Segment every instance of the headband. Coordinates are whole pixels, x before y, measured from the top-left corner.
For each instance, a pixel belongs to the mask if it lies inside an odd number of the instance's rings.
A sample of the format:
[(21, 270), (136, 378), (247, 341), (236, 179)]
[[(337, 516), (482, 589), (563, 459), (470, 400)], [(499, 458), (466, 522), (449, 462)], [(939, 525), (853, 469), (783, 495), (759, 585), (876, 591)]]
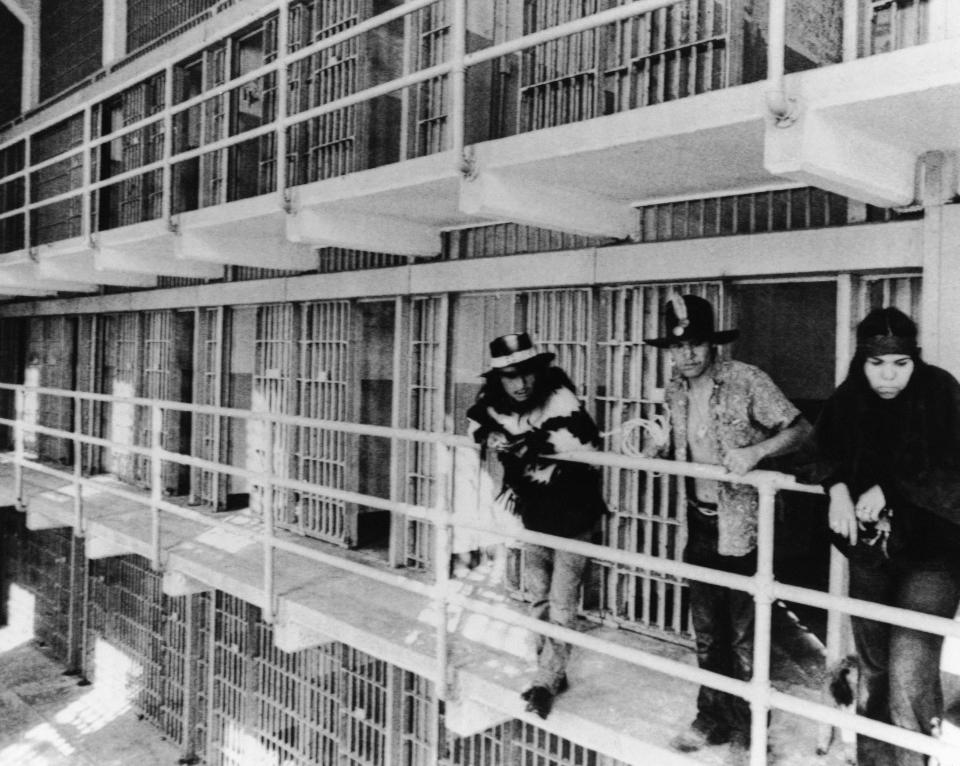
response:
[(872, 336), (861, 340), (858, 344), (858, 350), (864, 352), (866, 356), (880, 356), (888, 354), (894, 354), (914, 356), (918, 353), (918, 346), (915, 338), (907, 336), (900, 336), (889, 334)]

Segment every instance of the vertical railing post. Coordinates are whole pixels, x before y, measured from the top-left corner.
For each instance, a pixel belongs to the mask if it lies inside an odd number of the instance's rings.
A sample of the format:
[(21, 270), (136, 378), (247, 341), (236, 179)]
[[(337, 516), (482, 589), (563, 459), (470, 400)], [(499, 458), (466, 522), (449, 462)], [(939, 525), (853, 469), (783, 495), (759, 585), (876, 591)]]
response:
[(860, 28), (861, 0), (844, 0), (843, 10), (842, 59), (845, 62), (856, 60), (860, 54), (861, 29)]
[(25, 388), (20, 386), (15, 389), (14, 453), (14, 489), (16, 506), (20, 510), (24, 510), (25, 506), (23, 494), (23, 474), (24, 468), (23, 464), (25, 452), (24, 437)]
[(786, 0), (769, 0), (769, 25), (767, 59), (767, 90), (765, 95), (767, 106), (779, 127), (786, 127), (792, 124), (796, 117), (796, 106), (793, 100), (787, 97), (785, 86), (785, 47), (786, 25)]
[(451, 145), (455, 162), (460, 163), (464, 161), (465, 136), (466, 70), (464, 60), (466, 53), (466, 0), (453, 0), (452, 5), (451, 36), (451, 53), (450, 92), (451, 97), (449, 123), (451, 135)]
[(74, 534), (79, 537), (84, 537), (83, 494), (82, 476), (83, 464), (83, 443), (81, 439), (83, 422), (82, 417), (82, 410), (83, 400), (78, 392), (74, 392), (74, 415), (73, 458), (74, 462), (73, 469), (74, 504)]
[(436, 696), (438, 700), (446, 700), (449, 696), (448, 660), (449, 650), (448, 636), (450, 568), (454, 528), (450, 517), (453, 511), (451, 495), (455, 450), (452, 446), (442, 443), (436, 443), (437, 475), (433, 507), (435, 522), (435, 565), (437, 629), (437, 658)]
[(771, 642), (774, 542), (775, 490), (768, 479), (759, 485), (757, 569), (756, 574), (754, 652), (750, 705), (752, 714), (750, 766), (763, 766), (767, 765), (768, 715), (770, 707), (770, 650)]
[(163, 411), (159, 402), (154, 402), (150, 404), (151, 412), (151, 516), (152, 566), (155, 571), (161, 571), (161, 516), (160, 506), (163, 496), (163, 485), (162, 440)]
[(266, 413), (265, 422), (267, 430), (267, 465), (266, 480), (263, 487), (263, 500), (262, 504), (263, 522), (264, 598), (262, 617), (267, 624), (273, 624), (275, 616), (274, 603), (275, 580), (274, 543), (275, 528), (274, 521), (274, 484), (273, 480), (275, 463), (274, 456), (274, 428), (276, 424)]

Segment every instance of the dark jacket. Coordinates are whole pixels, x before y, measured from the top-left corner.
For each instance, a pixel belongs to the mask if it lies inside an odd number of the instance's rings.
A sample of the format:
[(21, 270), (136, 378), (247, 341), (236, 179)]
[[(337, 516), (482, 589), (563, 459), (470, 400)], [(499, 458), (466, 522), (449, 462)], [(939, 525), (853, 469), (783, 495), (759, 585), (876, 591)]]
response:
[(900, 557), (910, 560), (920, 560), (960, 553), (960, 384), (946, 371), (918, 360), (908, 386), (893, 400), (883, 400), (870, 389), (860, 366), (851, 365), (851, 373), (826, 403), (813, 432), (816, 461), (812, 470), (804, 478), (822, 484), (826, 489), (841, 482), (846, 484), (854, 501), (874, 484), (880, 487), (894, 515), (894, 532), (890, 539)]
[(565, 537), (576, 537), (593, 528), (606, 509), (602, 495), (599, 469), (584, 464), (547, 458), (558, 453), (599, 449), (600, 436), (596, 425), (575, 395), (573, 384), (561, 369), (548, 366), (541, 371), (536, 393), (528, 406), (520, 405), (502, 393), (498, 379), (488, 381), (474, 405), (467, 412), (473, 437), (479, 444), (485, 444), (489, 433), (500, 432), (511, 440), (511, 449), (497, 453), (504, 470), (504, 492), (513, 491), (516, 510), (528, 530)]

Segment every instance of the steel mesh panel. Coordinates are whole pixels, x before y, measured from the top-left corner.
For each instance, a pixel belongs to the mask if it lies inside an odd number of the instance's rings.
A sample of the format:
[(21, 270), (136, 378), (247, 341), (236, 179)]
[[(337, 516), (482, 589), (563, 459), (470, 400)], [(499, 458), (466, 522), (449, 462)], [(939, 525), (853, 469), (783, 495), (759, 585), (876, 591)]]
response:
[[(648, 418), (662, 411), (662, 390), (669, 376), (668, 356), (643, 343), (644, 338), (662, 335), (661, 312), (667, 297), (674, 292), (699, 295), (710, 301), (723, 316), (723, 292), (719, 282), (607, 288), (601, 291), (599, 352), (602, 380), (597, 394), (607, 449), (617, 451), (630, 435), (618, 430), (624, 422), (640, 417)], [(676, 560), (682, 555), (682, 522), (677, 509), (682, 506), (680, 483), (669, 477), (654, 478), (639, 471), (610, 469), (605, 471), (605, 487), (611, 513), (608, 524), (608, 543), (618, 548)], [(691, 629), (682, 606), (683, 584), (674, 578), (616, 565), (603, 565), (606, 583), (604, 595), (605, 607), (623, 626), (661, 635), (689, 638)]]
[[(349, 301), (331, 301), (304, 305), (302, 315), (298, 379), (300, 415), (324, 420), (345, 421), (351, 418), (353, 407), (353, 390), (350, 371), (351, 309)], [(356, 439), (342, 432), (310, 427), (296, 428), (295, 477), (325, 487), (347, 489), (348, 456), (354, 451), (347, 448)], [(302, 534), (344, 545), (352, 544), (353, 530), (348, 521), (346, 503), (316, 494), (299, 493), (296, 502), (296, 517), (292, 520)]]

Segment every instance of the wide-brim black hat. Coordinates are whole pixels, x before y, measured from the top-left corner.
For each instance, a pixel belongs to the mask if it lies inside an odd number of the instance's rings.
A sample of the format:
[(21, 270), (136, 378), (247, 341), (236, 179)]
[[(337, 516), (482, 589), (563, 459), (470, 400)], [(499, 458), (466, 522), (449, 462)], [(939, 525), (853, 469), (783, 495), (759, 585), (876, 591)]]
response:
[(660, 348), (666, 348), (687, 341), (699, 343), (706, 342), (718, 345), (728, 343), (739, 337), (739, 329), (719, 330), (715, 329), (713, 308), (709, 302), (702, 298), (692, 295), (674, 295), (668, 301), (665, 308), (664, 318), (667, 335), (663, 337), (645, 339), (644, 343)]
[(491, 356), (490, 369), (480, 374), (483, 377), (498, 374), (507, 368), (516, 368), (522, 370), (547, 366), (555, 359), (555, 354), (548, 352), (538, 352), (528, 334), (524, 332), (508, 334), (495, 339), (489, 343)]

